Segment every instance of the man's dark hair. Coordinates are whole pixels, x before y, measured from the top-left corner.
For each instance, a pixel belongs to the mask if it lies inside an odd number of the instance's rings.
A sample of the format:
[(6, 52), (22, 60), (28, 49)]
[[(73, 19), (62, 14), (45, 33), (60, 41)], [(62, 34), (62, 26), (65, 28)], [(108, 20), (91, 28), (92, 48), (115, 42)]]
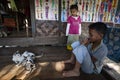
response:
[(104, 36), (107, 30), (107, 27), (105, 23), (101, 22), (95, 22), (97, 23), (93, 23), (88, 26), (89, 29), (94, 29), (98, 32), (103, 34)]
[(76, 5), (71, 5), (70, 7), (70, 11), (71, 9), (75, 9), (78, 10), (78, 6)]

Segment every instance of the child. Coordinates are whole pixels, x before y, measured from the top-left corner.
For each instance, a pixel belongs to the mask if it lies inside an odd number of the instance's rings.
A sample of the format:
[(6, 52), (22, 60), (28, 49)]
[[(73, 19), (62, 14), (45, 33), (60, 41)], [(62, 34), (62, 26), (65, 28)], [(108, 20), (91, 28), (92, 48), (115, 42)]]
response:
[(75, 42), (71, 45), (73, 49), (73, 55), (72, 55), (70, 60), (68, 60), (70, 64), (71, 63), (75, 60), (73, 59), (76, 59), (75, 67), (73, 68), (74, 69), (69, 71), (63, 72), (63, 76), (65, 77), (78, 76), (80, 75), (79, 68), (80, 70), (80, 67), (83, 72), (91, 74), (92, 73), (100, 73), (102, 69), (103, 63), (103, 61), (107, 55), (108, 51), (107, 47), (105, 45), (103, 42), (103, 40), (102, 40), (104, 36), (107, 29), (106, 25), (104, 23), (100, 22), (95, 22), (97, 23), (94, 23), (88, 26), (89, 28), (89, 38), (81, 42), (81, 43), (78, 41)]
[(68, 21), (66, 31), (66, 36), (68, 36), (67, 45), (67, 49), (71, 50), (72, 49), (70, 45), (71, 45), (71, 43), (75, 42), (73, 41), (78, 41), (79, 40), (79, 36), (81, 33), (81, 21), (80, 16), (77, 15), (78, 11), (78, 6), (76, 5), (72, 5), (70, 6), (71, 16), (68, 17)]

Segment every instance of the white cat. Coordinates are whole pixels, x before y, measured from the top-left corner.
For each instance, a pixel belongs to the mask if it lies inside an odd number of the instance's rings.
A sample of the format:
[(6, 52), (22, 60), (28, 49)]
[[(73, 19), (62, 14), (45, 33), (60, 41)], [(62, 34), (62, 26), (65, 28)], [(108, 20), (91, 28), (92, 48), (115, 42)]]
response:
[(26, 51), (21, 55), (26, 58), (28, 57), (32, 57), (30, 58), (35, 59), (35, 54), (31, 52)]
[(43, 56), (43, 52), (42, 51), (40, 52), (41, 54), (37, 56), (35, 56), (35, 54), (31, 52), (26, 51), (24, 52), (22, 53), (24, 54), (20, 54), (19, 51), (17, 51), (13, 54), (12, 61), (14, 61), (17, 65), (17, 66), (21, 65), (25, 67), (26, 69), (27, 70), (31, 72), (32, 71), (36, 69), (36, 66), (34, 62), (35, 58), (41, 58)]
[(35, 69), (35, 64), (32, 58), (33, 57), (28, 56), (26, 59), (26, 63), (25, 67), (26, 65), (26, 70), (31, 71), (34, 69)]
[(21, 55), (19, 52), (19, 51), (16, 51), (13, 55), (12, 60), (18, 65), (19, 65), (26, 59), (22, 56)]

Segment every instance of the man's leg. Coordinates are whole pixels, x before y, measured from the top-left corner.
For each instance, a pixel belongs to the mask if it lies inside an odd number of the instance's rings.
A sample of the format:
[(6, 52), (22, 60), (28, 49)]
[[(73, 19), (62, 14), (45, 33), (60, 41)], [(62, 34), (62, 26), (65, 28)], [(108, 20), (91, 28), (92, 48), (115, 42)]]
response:
[(64, 61), (65, 64), (68, 63), (74, 64), (75, 60), (75, 58), (74, 54), (71, 54), (71, 58), (68, 60)]
[(84, 45), (80, 45), (80, 46), (76, 48), (73, 50), (73, 54), (75, 55), (76, 61), (75, 68), (74, 66), (73, 70), (69, 71), (63, 73), (63, 76), (66, 77), (79, 76), (80, 74), (79, 69), (81, 68), (84, 72), (88, 73), (92, 73), (93, 71), (93, 66), (90, 55), (89, 54), (87, 49)]
[[(74, 64), (76, 59), (75, 60), (75, 56), (72, 52), (71, 54), (72, 54), (70, 59), (63, 62), (66, 63), (70, 63)], [(80, 42), (78, 41), (75, 41), (71, 44), (73, 51), (76, 47), (80, 46)], [(78, 37), (79, 39), (79, 36)]]
[(80, 64), (77, 60), (75, 66), (76, 67), (72, 68), (74, 69), (69, 71), (63, 72), (63, 76), (66, 77), (79, 76), (80, 76), (80, 71), (79, 73), (80, 65)]

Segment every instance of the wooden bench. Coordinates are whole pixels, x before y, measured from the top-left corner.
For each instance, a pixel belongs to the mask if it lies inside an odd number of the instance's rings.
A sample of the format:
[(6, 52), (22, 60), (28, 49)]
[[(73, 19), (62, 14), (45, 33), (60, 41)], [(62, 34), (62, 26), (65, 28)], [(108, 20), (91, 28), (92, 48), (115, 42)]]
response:
[(106, 58), (104, 62), (104, 66), (103, 69), (112, 79), (113, 80), (120, 80), (120, 63), (117, 63), (113, 61), (108, 58)]

